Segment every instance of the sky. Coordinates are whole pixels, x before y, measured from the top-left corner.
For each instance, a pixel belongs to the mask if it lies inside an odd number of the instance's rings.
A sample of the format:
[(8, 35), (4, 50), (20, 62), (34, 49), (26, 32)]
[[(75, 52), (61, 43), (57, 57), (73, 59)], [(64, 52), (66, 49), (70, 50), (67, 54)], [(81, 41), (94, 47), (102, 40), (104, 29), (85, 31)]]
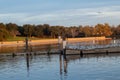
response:
[(116, 25), (120, 24), (120, 0), (0, 0), (0, 22), (7, 23), (11, 23), (9, 22), (15, 23), (19, 25), (28, 24), (37, 24), (35, 25), (42, 24), (58, 25), (69, 26), (88, 25), (95, 25), (99, 23), (108, 23), (111, 25)]

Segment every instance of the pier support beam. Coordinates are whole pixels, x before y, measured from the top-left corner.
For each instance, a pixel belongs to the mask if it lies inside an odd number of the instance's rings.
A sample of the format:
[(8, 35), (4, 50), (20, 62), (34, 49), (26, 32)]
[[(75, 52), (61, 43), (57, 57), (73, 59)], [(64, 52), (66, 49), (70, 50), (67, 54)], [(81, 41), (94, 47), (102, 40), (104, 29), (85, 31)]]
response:
[(63, 54), (65, 60), (66, 58), (66, 40), (64, 36), (63, 41)]
[(63, 54), (65, 61), (66, 59), (66, 49), (63, 49)]

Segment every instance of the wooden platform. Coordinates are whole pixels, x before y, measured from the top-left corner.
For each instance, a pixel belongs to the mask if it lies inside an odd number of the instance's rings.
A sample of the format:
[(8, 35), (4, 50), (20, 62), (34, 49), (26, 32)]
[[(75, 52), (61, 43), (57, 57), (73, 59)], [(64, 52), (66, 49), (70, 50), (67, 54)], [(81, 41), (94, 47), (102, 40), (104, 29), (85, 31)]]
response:
[[(111, 48), (100, 49), (86, 50), (82, 50), (82, 51), (83, 55), (86, 54), (103, 54), (116, 53), (120, 53), (120, 47), (115, 47)], [(66, 55), (80, 55), (81, 51), (81, 50), (75, 49), (66, 49)]]

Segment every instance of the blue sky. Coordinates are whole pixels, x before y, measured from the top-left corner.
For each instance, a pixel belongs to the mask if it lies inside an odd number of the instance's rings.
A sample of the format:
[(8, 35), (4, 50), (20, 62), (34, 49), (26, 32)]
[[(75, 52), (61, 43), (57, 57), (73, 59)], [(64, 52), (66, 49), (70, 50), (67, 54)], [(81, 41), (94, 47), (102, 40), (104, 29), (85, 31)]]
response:
[(11, 22), (19, 25), (28, 24), (44, 24), (46, 23), (52, 25), (61, 25), (65, 26), (82, 25), (94, 25), (98, 23), (108, 23), (112, 25), (116, 25), (120, 24), (120, 0), (0, 0), (0, 22), (7, 23)]

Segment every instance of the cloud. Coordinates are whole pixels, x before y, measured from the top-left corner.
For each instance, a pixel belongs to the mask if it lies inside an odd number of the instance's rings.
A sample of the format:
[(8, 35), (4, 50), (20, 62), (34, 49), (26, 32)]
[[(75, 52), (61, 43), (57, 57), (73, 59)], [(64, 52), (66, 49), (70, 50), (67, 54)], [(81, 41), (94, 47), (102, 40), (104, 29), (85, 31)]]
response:
[[(37, 13), (39, 14), (33, 13), (10, 13), (0, 14), (0, 21), (6, 22), (10, 21), (8, 22), (14, 22), (18, 24), (23, 24), (27, 23), (34, 24), (41, 24), (39, 23), (43, 24), (46, 23), (54, 25), (77, 25), (84, 24), (82, 25), (87, 24), (96, 24), (102, 22), (110, 22), (112, 24), (116, 24), (116, 21), (119, 20), (120, 20), (119, 18), (120, 10), (120, 6), (109, 6), (107, 7), (102, 7), (92, 8), (76, 9), (63, 10), (59, 11), (55, 11), (47, 13), (41, 14)], [(118, 21), (117, 25), (119, 23)], [(110, 20), (112, 19), (113, 21)]]

